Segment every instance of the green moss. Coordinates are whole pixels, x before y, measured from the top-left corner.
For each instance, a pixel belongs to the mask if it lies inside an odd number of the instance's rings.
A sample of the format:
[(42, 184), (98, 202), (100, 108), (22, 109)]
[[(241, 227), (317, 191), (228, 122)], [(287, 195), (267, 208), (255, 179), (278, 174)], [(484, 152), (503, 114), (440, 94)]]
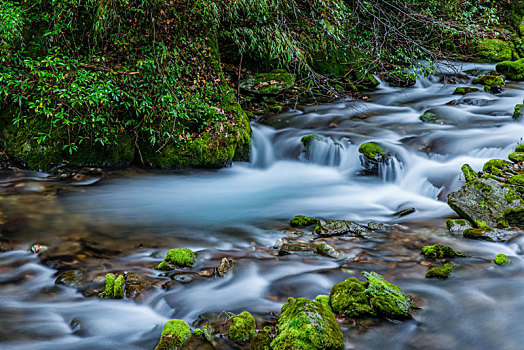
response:
[(432, 246), (424, 246), (422, 249), (422, 253), (426, 258), (431, 259), (435, 259), (452, 258), (458, 256), (465, 256), (461, 253), (459, 253), (455, 251), (450, 247), (441, 245), (434, 245)]
[(409, 313), (412, 304), (412, 300), (410, 296), (402, 291), (402, 289), (390, 283), (384, 279), (384, 277), (374, 272), (368, 272), (362, 271), (363, 275), (368, 279), (368, 285), (365, 291), (370, 300), (370, 304), (375, 311), (380, 315), (395, 319), (401, 319), (411, 317)]
[(448, 263), (446, 264), (430, 267), (427, 271), (425, 277), (428, 278), (432, 278), (447, 279), (456, 267), (457, 266)]
[(370, 301), (366, 292), (367, 283), (359, 281), (357, 278), (351, 277), (333, 286), (330, 292), (329, 299), (332, 310), (337, 314), (343, 314), (352, 318), (357, 318), (375, 315), (375, 312), (371, 306)]
[(508, 155), (508, 158), (515, 163), (522, 162), (524, 161), (524, 152), (515, 152)]
[(296, 349), (307, 350), (342, 350), (344, 347), (344, 340), (342, 332), (331, 309), (320, 302), (301, 298), (295, 299), (290, 297), (285, 305), (283, 305), (277, 327), (277, 334), (270, 344), (271, 350), (292, 350)]
[(479, 91), (479, 89), (478, 88), (466, 87), (457, 87), (453, 93), (453, 95), (464, 95), (468, 93), (471, 93)]
[(315, 134), (311, 134), (309, 135), (303, 136), (301, 139), (302, 144), (303, 144), (306, 149), (309, 148), (314, 140), (318, 140), (320, 138)]
[(319, 221), (315, 218), (301, 215), (297, 215), (290, 219), (290, 225), (293, 226), (298, 227), (302, 227), (312, 225), (317, 223)]
[(515, 152), (524, 152), (524, 144), (522, 144), (518, 145), (515, 149)]
[(507, 60), (503, 62), (497, 63), (496, 68), (497, 72), (505, 75), (507, 79), (519, 81), (524, 80), (524, 59), (519, 59), (521, 60), (513, 61)]
[(508, 183), (512, 184), (513, 185), (524, 186), (524, 174), (518, 174), (520, 175), (515, 175), (511, 177), (508, 179)]
[(472, 229), (467, 229), (463, 231), (463, 236), (464, 238), (475, 239), (481, 240), (492, 241), (491, 237), (485, 235), (485, 233), (491, 231), (489, 230), (478, 228), (470, 228)]
[(171, 265), (178, 267), (191, 267), (194, 263), (196, 259), (196, 255), (191, 249), (187, 248), (177, 248), (169, 250), (164, 259), (157, 267), (157, 269), (162, 270), (168, 270), (172, 269)]
[(204, 336), (204, 331), (202, 329), (198, 328), (193, 331), (193, 335), (196, 337), (200, 337)]
[(508, 264), (511, 260), (506, 255), (502, 254), (497, 254), (494, 260), (494, 263), (498, 265), (504, 265)]
[(477, 78), (472, 82), (475, 84), (480, 84), (489, 87), (499, 87), (505, 85), (505, 82), (503, 78), (499, 76), (495, 75), (487, 75)]
[(271, 350), (270, 345), (273, 338), (275, 332), (275, 328), (273, 327), (267, 326), (260, 330), (251, 342), (251, 349), (254, 350)]
[(124, 292), (125, 284), (124, 277), (121, 275), (115, 279), (114, 286), (114, 297), (118, 299), (124, 298)]
[(493, 174), (494, 175), (499, 175), (502, 169), (503, 169), (511, 165), (508, 161), (499, 159), (491, 159), (484, 164), (483, 169), (484, 172), (488, 172)]
[(115, 275), (111, 273), (105, 275), (105, 287), (103, 291), (99, 295), (99, 297), (112, 297), (114, 292), (115, 280)]
[(191, 336), (191, 330), (189, 325), (185, 322), (181, 320), (171, 320), (166, 322), (163, 328), (162, 333), (160, 340), (158, 344), (155, 348), (155, 350), (174, 350), (179, 349), (188, 341)]
[(358, 151), (362, 154), (369, 158), (373, 159), (377, 156), (384, 156), (385, 154), (381, 147), (377, 144), (372, 142), (367, 142), (360, 145)]
[(513, 46), (511, 42), (507, 42), (499, 39), (492, 39), (486, 38), (476, 44), (475, 50), (477, 53), (479, 55), (490, 61), (502, 61), (511, 60), (513, 56)]
[(449, 230), (455, 226), (455, 225), (462, 226), (467, 226), (468, 224), (468, 222), (466, 220), (462, 219), (447, 219), (446, 221), (446, 225), (448, 229)]
[(248, 312), (245, 311), (231, 318), (231, 325), (229, 329), (229, 338), (234, 341), (241, 343), (246, 342), (250, 340), (255, 336), (256, 332), (256, 325), (254, 317)]
[(477, 173), (473, 170), (469, 164), (464, 164), (461, 168), (462, 171), (464, 175), (466, 182), (472, 181), (478, 177)]
[[(517, 121), (521, 120), (524, 116), (524, 104), (517, 104), (515, 107), (514, 111), (513, 116), (512, 115), (513, 120)], [(521, 152), (524, 152), (524, 146), (523, 149)]]
[(314, 299), (317, 301), (321, 303), (326, 306), (329, 306), (330, 308), (330, 297), (327, 295), (319, 295)]

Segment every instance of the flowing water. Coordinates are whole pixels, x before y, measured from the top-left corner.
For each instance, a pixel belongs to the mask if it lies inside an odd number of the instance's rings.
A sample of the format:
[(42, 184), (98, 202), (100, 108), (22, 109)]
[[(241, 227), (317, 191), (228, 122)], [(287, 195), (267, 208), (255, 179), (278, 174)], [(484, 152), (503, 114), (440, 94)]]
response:
[[(445, 202), (446, 195), (462, 186), (461, 165), (468, 162), (476, 171), (490, 158), (504, 158), (524, 137), (524, 123), (511, 120), (514, 106), (524, 100), (524, 83), (511, 83), (497, 95), (481, 91), (463, 96), (451, 94), (457, 86), (472, 86), (472, 69), (491, 70), (493, 65), (453, 65), (434, 77), (421, 79), (412, 88), (395, 88), (383, 83), (367, 96), (369, 102), (344, 102), (308, 107), (265, 117), (253, 124), (252, 161), (215, 171), (149, 172), (139, 170), (107, 173), (102, 181), (86, 181), (83, 186), (50, 185), (42, 174), (3, 174), (12, 191), (0, 198), (0, 237), (11, 250), (0, 254), (0, 349), (153, 349), (165, 321), (174, 317), (192, 323), (200, 314), (247, 310), (255, 314), (259, 323), (270, 321), (289, 296), (313, 298), (319, 294), (328, 294), (332, 286), (350, 276), (359, 276), (362, 270), (375, 270), (414, 296), (417, 304), (413, 320), (400, 322), (360, 321), (341, 324), (347, 349), (522, 349), (524, 342), (524, 264), (521, 259), (523, 239), (519, 237), (503, 244), (465, 240), (446, 231), (445, 218), (454, 216)], [(335, 246), (344, 252), (344, 259), (336, 260), (319, 256), (279, 256), (272, 245), (282, 237), (309, 239), (309, 232), (291, 231), (287, 220), (297, 214), (326, 218), (348, 219), (363, 223), (375, 221), (393, 225), (389, 232), (377, 234), (368, 240), (338, 239)], [(106, 272), (137, 272), (158, 282), (153, 289), (138, 300), (98, 300), (93, 296)], [(422, 245), (444, 243), (473, 256), (456, 262), (462, 265), (449, 280), (426, 280), (424, 259), (418, 254)], [(199, 252), (199, 263), (185, 274), (167, 275), (154, 269), (169, 248), (188, 247)], [(358, 146), (365, 141), (377, 142), (395, 156), (379, 169), (379, 176), (363, 176)], [(57, 274), (72, 269), (81, 269), (94, 284), (79, 290), (55, 284)], [(216, 267), (223, 256), (236, 259), (235, 270), (222, 278), (202, 277), (197, 272)], [(54, 259), (43, 260), (28, 249), (35, 242), (54, 248)], [(513, 264), (502, 268), (489, 262), (498, 252), (512, 256)], [(426, 111), (433, 111), (443, 124), (423, 124), (418, 117)], [(301, 137), (313, 133), (318, 135), (307, 150), (300, 142)], [(417, 212), (399, 219), (392, 213), (412, 206)]]

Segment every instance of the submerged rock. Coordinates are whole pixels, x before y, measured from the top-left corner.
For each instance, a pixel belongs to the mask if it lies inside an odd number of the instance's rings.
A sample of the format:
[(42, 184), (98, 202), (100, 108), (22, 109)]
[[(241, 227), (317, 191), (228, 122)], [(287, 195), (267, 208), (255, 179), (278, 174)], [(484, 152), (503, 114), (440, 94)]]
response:
[(397, 319), (409, 318), (411, 317), (409, 313), (412, 305), (412, 298), (398, 287), (385, 280), (384, 277), (374, 272), (370, 272), (362, 271), (363, 275), (368, 279), (368, 285), (366, 289), (366, 293), (370, 300), (370, 304), (377, 314), (390, 318)]
[(494, 263), (498, 265), (505, 265), (511, 262), (511, 258), (510, 260), (506, 255), (502, 254), (497, 254), (494, 260)]
[(316, 245), (315, 249), (318, 254), (336, 259), (340, 259), (343, 255), (339, 251), (332, 246), (326, 243), (320, 243)]
[(515, 107), (514, 112), (512, 118), (516, 121), (520, 121), (524, 116), (524, 104), (517, 104)]
[(315, 224), (319, 221), (315, 218), (301, 215), (297, 215), (290, 219), (290, 225), (296, 227), (303, 227)]
[(162, 270), (171, 270), (177, 267), (179, 268), (184, 267), (192, 267), (196, 259), (196, 255), (191, 249), (187, 248), (177, 248), (169, 250), (164, 259), (157, 267), (157, 269)]
[(287, 302), (282, 306), (281, 315), (277, 324), (277, 332), (275, 337), (270, 344), (270, 348), (274, 350), (292, 350), (296, 349), (307, 350), (342, 350), (344, 347), (344, 340), (342, 332), (335, 318), (335, 316), (329, 307), (318, 301), (313, 301), (303, 298), (289, 298)]
[(55, 284), (75, 288), (80, 287), (83, 282), (84, 277), (86, 273), (82, 270), (70, 270), (60, 274), (55, 280)]
[(231, 317), (231, 325), (229, 328), (229, 338), (236, 342), (242, 343), (246, 342), (250, 340), (255, 336), (256, 332), (256, 325), (254, 317), (248, 312), (244, 311), (238, 315)]
[(431, 259), (437, 259), (450, 258), (465, 256), (464, 254), (454, 251), (451, 247), (440, 245), (434, 245), (432, 246), (423, 246), (421, 254), (423, 254), (426, 258)]
[(357, 278), (351, 277), (333, 286), (330, 292), (329, 299), (332, 310), (337, 314), (341, 315), (343, 314), (351, 318), (356, 318), (367, 317), (376, 315), (376, 313), (370, 305), (370, 300), (366, 292), (366, 290), (368, 283), (359, 281)]
[(432, 278), (447, 279), (456, 267), (457, 266), (448, 263), (447, 264), (439, 265), (431, 267), (427, 270), (425, 277), (428, 278)]
[(314, 250), (309, 246), (309, 244), (302, 242), (287, 242), (289, 243), (285, 243), (280, 247), (279, 254), (280, 255), (292, 255), (290, 254), (297, 255), (312, 255), (314, 254)]
[(155, 282), (154, 280), (143, 275), (138, 273), (125, 273), (125, 294), (127, 298), (131, 298), (136, 299), (142, 296), (146, 290), (150, 289)]
[(476, 227), (484, 229), (490, 227), (506, 227), (510, 225), (524, 226), (524, 200), (509, 185), (501, 183), (491, 178), (486, 179), (480, 178), (467, 183), (459, 190), (448, 195), (448, 204), (457, 214), (473, 223)]
[(429, 111), (427, 112), (426, 112), (418, 118), (423, 122), (429, 124), (435, 124), (442, 125), (446, 124), (445, 120), (440, 119), (435, 113)]
[(315, 228), (315, 233), (316, 233), (322, 236), (331, 236), (348, 235), (360, 237), (367, 237), (368, 231), (367, 227), (347, 220), (319, 220), (318, 224)]
[(507, 79), (519, 81), (524, 80), (524, 58), (516, 61), (512, 61), (506, 60), (508, 61), (501, 62), (496, 65), (496, 69), (498, 73), (504, 74)]
[(416, 212), (416, 209), (414, 208), (406, 208), (392, 214), (392, 216), (396, 216), (401, 217), (409, 215)]
[(181, 320), (171, 320), (166, 322), (163, 328), (160, 340), (158, 344), (155, 348), (155, 350), (175, 350), (179, 349), (188, 341), (192, 334), (190, 327), (187, 323)]
[(226, 258), (224, 256), (221, 261), (219, 266), (216, 271), (218, 276), (222, 277), (226, 275), (227, 273), (233, 269), (235, 262), (235, 260)]

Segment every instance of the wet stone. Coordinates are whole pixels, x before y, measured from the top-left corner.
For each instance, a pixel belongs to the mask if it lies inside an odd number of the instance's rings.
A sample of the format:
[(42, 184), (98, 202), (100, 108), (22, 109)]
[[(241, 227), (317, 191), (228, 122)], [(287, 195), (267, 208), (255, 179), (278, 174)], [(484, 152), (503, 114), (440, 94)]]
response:
[(80, 287), (83, 282), (84, 276), (85, 276), (85, 272), (81, 270), (72, 270), (61, 273), (56, 279), (54, 284), (61, 285), (68, 287), (76, 288)]
[(221, 277), (225, 276), (228, 272), (232, 270), (235, 263), (235, 260), (226, 258), (224, 256), (221, 261), (219, 266), (217, 269), (217, 275)]
[(279, 255), (291, 255), (289, 254), (296, 255), (312, 255), (314, 254), (314, 250), (306, 243), (300, 242), (291, 242), (289, 243), (284, 243), (280, 249), (279, 251)]
[(319, 220), (319, 223), (315, 229), (315, 233), (321, 236), (333, 236), (346, 235), (362, 237), (368, 237), (368, 228), (362, 225), (346, 220)]

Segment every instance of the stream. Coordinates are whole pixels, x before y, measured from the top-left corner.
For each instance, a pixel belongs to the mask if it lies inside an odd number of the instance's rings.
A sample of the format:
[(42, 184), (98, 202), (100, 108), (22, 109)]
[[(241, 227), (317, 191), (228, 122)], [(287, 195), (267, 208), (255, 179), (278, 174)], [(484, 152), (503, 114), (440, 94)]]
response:
[[(191, 323), (201, 314), (248, 311), (254, 314), (258, 324), (271, 321), (289, 297), (315, 298), (318, 294), (328, 294), (333, 285), (353, 275), (362, 280), (361, 271), (375, 271), (413, 296), (416, 302), (412, 320), (393, 322), (374, 320), (341, 323), (347, 349), (522, 349), (524, 342), (524, 285), (523, 238), (518, 236), (505, 244), (468, 240), (447, 231), (445, 220), (456, 216), (446, 203), (446, 195), (465, 183), (459, 167), (468, 162), (477, 172), (488, 159), (505, 158), (524, 137), (524, 122), (512, 120), (513, 108), (524, 100), (524, 83), (509, 82), (500, 94), (488, 94), (472, 82), (477, 71), (494, 70), (494, 64), (454, 64), (442, 67), (437, 75), (419, 80), (412, 88), (396, 88), (382, 82), (376, 90), (368, 93), (365, 102), (345, 101), (315, 106), (300, 106), (295, 110), (263, 117), (253, 124), (252, 161), (217, 170), (157, 171), (134, 169), (107, 172), (100, 181), (87, 181), (81, 186), (68, 186), (49, 182), (43, 174), (3, 172), (0, 185), (16, 179), (18, 191), (0, 196), (0, 239), (10, 248), (0, 254), (0, 349), (154, 349), (165, 321), (175, 318)], [(317, 255), (279, 255), (273, 244), (284, 237), (301, 239), (309, 237), (312, 229), (291, 229), (288, 219), (298, 214), (324, 218), (386, 223), (391, 228), (368, 239), (337, 239), (336, 246), (345, 256), (339, 260)], [(97, 300), (95, 292), (107, 272), (135, 272), (161, 282), (136, 300)], [(456, 261), (460, 266), (448, 280), (426, 279), (421, 246), (439, 243), (472, 256)], [(154, 269), (170, 248), (189, 247), (200, 254), (195, 267), (172, 275)], [(358, 146), (366, 141), (374, 141), (395, 156), (389, 163), (380, 167), (378, 176), (363, 176)], [(95, 281), (81, 290), (54, 283), (59, 274), (70, 269), (81, 270), (86, 281)], [(198, 273), (216, 267), (225, 256), (236, 260), (233, 271), (220, 279)], [(35, 243), (47, 246), (54, 254), (45, 261), (28, 249)], [(511, 265), (500, 267), (490, 261), (500, 252), (512, 257)], [(442, 123), (423, 124), (418, 117), (428, 110), (436, 114)], [(482, 90), (464, 95), (452, 95), (457, 86), (475, 86)], [(303, 135), (318, 134), (307, 150), (300, 141)], [(415, 213), (402, 217), (391, 215), (405, 208), (416, 208)]]

